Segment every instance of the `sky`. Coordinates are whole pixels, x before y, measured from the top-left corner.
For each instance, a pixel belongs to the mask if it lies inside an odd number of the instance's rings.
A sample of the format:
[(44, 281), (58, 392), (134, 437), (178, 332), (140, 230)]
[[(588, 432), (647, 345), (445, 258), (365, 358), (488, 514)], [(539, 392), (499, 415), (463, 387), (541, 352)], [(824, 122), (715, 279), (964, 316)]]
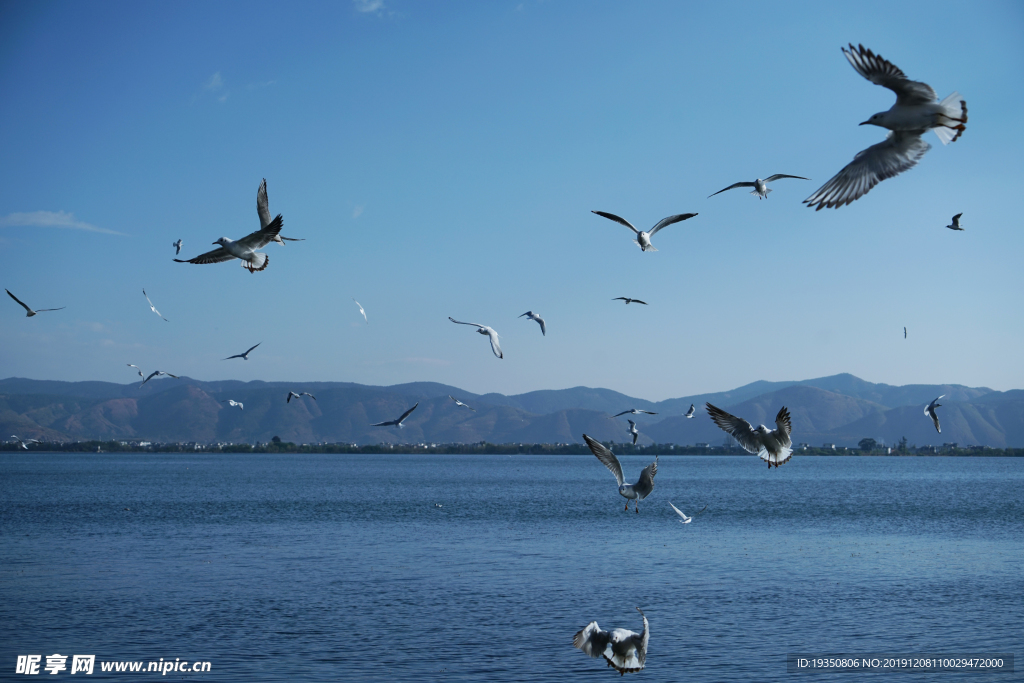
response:
[[(378, 385), (435, 380), (478, 393), (513, 393), (578, 386), (604, 387), (652, 400), (730, 389), (757, 380), (796, 380), (848, 372), (870, 381), (1024, 388), (1020, 195), (1024, 180), (1024, 3), (1012, 2), (719, 3), (560, 1), (422, 3), (404, 0), (319, 3), (0, 2), (0, 284), (34, 308), (67, 307), (31, 318), (12, 300), (0, 301), (0, 377), (131, 382), (135, 365), (206, 380), (347, 381)], [(946, 147), (929, 131), (931, 150), (917, 166), (842, 209), (814, 211), (801, 202), (886, 131), (856, 124), (893, 105), (894, 94), (859, 77), (839, 49), (860, 42), (944, 96), (958, 90), (968, 103), (970, 121), (962, 138)], [(284, 214), (283, 234), (307, 241), (268, 245), (269, 268), (253, 275), (234, 262), (212, 265), (175, 264), (172, 242), (183, 239), (182, 259), (204, 253), (221, 236), (237, 239), (259, 228), (254, 195), (266, 177), (272, 214)], [(700, 214), (655, 235), (656, 253), (641, 253), (628, 230), (590, 211), (615, 212), (643, 230), (676, 212)], [(708, 198), (726, 185), (778, 172), (812, 179), (778, 181), (765, 201), (737, 189)], [(503, 361), (472, 328), (450, 324), (448, 317), (493, 326), (502, 337)], [(545, 317), (548, 335), (519, 314), (529, 309)], [(260, 343), (248, 361), (220, 360)], [(960, 211), (965, 232), (944, 229)], [(641, 298), (647, 307), (611, 301), (618, 296)], [(170, 323), (149, 310), (142, 288)]]

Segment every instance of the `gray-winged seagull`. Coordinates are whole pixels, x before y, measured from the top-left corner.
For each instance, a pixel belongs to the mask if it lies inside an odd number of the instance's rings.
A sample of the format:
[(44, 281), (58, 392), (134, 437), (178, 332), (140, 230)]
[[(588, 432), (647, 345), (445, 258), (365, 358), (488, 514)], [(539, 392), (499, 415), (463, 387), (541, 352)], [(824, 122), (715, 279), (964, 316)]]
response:
[(542, 331), (542, 335), (546, 337), (546, 326), (545, 322), (539, 315), (532, 312), (533, 311), (529, 311), (517, 317), (522, 317), (526, 316), (530, 320), (536, 321), (539, 325)]
[(693, 213), (679, 214), (667, 217), (658, 222), (649, 232), (640, 231), (627, 221), (619, 216), (607, 212), (599, 211), (591, 211), (593, 213), (621, 224), (631, 229), (635, 233), (636, 237), (635, 241), (642, 251), (657, 251), (651, 243), (651, 237), (660, 230), (669, 225), (683, 221), (698, 215), (697, 213)]
[(297, 399), (304, 395), (309, 397), (316, 401), (316, 397), (310, 393), (306, 392), (302, 392), (298, 393), (291, 391), (289, 391), (286, 401), (286, 403), (290, 403), (290, 401), (293, 397)]
[(759, 178), (752, 182), (737, 182), (709, 196), (709, 198), (716, 195), (731, 189), (742, 187), (751, 187), (755, 189), (749, 194), (756, 195), (761, 199), (766, 197), (773, 190), (768, 188), (767, 184), (783, 178), (802, 179), (808, 180), (808, 178), (798, 176), (782, 174), (774, 174), (763, 180)]
[(62, 310), (67, 307), (63, 307), (52, 309), (41, 309), (33, 310), (9, 291), (5, 289), (5, 290), (11, 298), (23, 307), (27, 311), (26, 317), (32, 317), (41, 312)]
[(152, 311), (160, 317), (166, 321), (168, 321), (155, 307), (145, 291), (143, 287), (143, 293)]
[(12, 435), (11, 438), (15, 439), (23, 450), (28, 450), (27, 443), (41, 443), (37, 440), (33, 439), (22, 439), (15, 435)]
[(622, 412), (611, 417), (618, 417), (622, 415), (629, 414), (637, 415), (638, 414), (645, 414), (654, 415), (659, 414), (654, 412), (633, 408)]
[(776, 417), (777, 429), (771, 430), (761, 424), (756, 430), (746, 420), (732, 415), (706, 402), (707, 412), (716, 425), (733, 436), (746, 451), (757, 455), (768, 463), (769, 470), (774, 464), (776, 468), (790, 459), (792, 454), (791, 425), (790, 415), (786, 407), (782, 407)]
[(133, 364), (126, 364), (130, 367), (136, 368), (136, 369), (138, 373), (139, 377), (145, 380), (145, 376), (142, 371), (140, 367)]
[(924, 414), (932, 420), (938, 433), (941, 433), (940, 423), (935, 410), (937, 407), (941, 407), (941, 404), (937, 404), (938, 400), (945, 396), (941, 395), (930, 403), (924, 410)]
[(695, 407), (692, 403), (689, 409), (685, 415), (686, 418), (693, 418), (695, 411)]
[(241, 354), (237, 354), (226, 358), (221, 360), (226, 360), (236, 358), (241, 358), (247, 361), (249, 353), (260, 345), (262, 343), (258, 343), (258, 344), (250, 348), (245, 352)]
[(176, 255), (179, 255), (183, 243), (181, 239), (179, 239), (171, 245), (176, 248)]
[(458, 399), (450, 395), (447, 396), (455, 402), (457, 406), (462, 407), (466, 407), (472, 411), (477, 412), (472, 408)]
[(573, 645), (592, 658), (604, 657), (608, 664), (621, 674), (644, 670), (649, 639), (649, 623), (641, 608), (636, 607), (643, 619), (643, 630), (640, 634), (624, 629), (618, 628), (608, 631), (601, 630), (597, 622), (593, 621), (574, 635)]
[(963, 231), (964, 229), (960, 224), (960, 217), (963, 215), (962, 212), (953, 216), (951, 224), (946, 226), (948, 229), (959, 231)]
[(387, 421), (370, 425), (371, 426), (396, 426), (401, 429), (404, 421), (416, 408), (418, 405), (418, 401), (414, 406), (401, 415), (402, 416), (395, 420)]
[(228, 403), (230, 407), (237, 407), (241, 410), (245, 410), (242, 402), (238, 402), (230, 399), (226, 400), (219, 401)]
[(454, 323), (473, 326), (480, 328), (476, 331), (480, 334), (488, 336), (490, 341), (491, 347), (493, 352), (499, 359), (503, 359), (503, 353), (499, 344), (499, 335), (493, 328), (483, 325), (474, 323), (460, 322), (449, 316), (449, 320)]
[(638, 299), (634, 299), (626, 297), (617, 297), (611, 300), (624, 300), (627, 306), (631, 303), (637, 303), (645, 305), (649, 305), (647, 303)]
[(627, 499), (625, 510), (628, 511), (628, 500), (634, 500), (637, 514), (638, 512), (638, 501), (647, 497), (652, 491), (654, 487), (654, 478), (657, 472), (657, 460), (643, 469), (636, 484), (625, 484), (620, 463), (612, 451), (588, 435), (583, 434), (583, 438), (592, 452), (602, 464), (606, 466), (614, 475), (618, 484), (618, 493)]
[[(269, 206), (266, 183), (266, 179), (264, 178), (258, 190), (257, 197), (257, 208), (261, 226), (261, 229), (266, 229), (272, 222)], [(305, 239), (283, 237), (280, 233), (273, 235), (271, 240), (285, 246), (285, 241), (305, 241)]]
[(630, 426), (628, 432), (632, 437), (632, 445), (635, 446), (639, 435), (635, 422), (631, 420), (627, 420)]
[(174, 378), (180, 378), (177, 376), (163, 371), (157, 370), (152, 373), (144, 379), (140, 387), (150, 380), (156, 377), (161, 376), (168, 376)]

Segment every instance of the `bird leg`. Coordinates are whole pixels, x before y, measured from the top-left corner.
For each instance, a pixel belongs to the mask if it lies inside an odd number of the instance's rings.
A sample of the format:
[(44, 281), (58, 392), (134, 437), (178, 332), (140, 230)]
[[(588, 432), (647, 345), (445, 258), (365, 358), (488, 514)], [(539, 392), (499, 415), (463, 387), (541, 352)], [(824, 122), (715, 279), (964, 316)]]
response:
[(628, 498), (626, 503), (624, 511), (627, 511), (628, 513)]

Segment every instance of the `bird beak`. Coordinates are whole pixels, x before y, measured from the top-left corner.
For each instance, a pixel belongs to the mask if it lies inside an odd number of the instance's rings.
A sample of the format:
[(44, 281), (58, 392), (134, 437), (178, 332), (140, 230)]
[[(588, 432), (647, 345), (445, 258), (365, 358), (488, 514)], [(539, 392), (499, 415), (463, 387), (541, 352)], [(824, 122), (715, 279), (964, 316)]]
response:
[(870, 123), (870, 121), (864, 121), (866, 122), (862, 122), (859, 124), (857, 125), (869, 125)]

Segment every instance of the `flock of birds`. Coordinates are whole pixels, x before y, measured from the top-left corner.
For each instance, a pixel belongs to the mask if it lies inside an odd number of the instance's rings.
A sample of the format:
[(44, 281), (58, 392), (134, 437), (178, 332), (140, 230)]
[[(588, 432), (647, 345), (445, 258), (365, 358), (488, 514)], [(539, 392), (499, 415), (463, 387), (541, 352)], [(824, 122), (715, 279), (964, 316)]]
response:
[[(931, 147), (921, 136), (932, 129), (945, 146), (961, 137), (967, 124), (967, 104), (956, 91), (940, 101), (932, 86), (908, 79), (902, 70), (866, 48), (851, 45), (841, 50), (852, 67), (867, 80), (895, 92), (896, 102), (888, 111), (877, 113), (859, 125), (872, 125), (888, 129), (886, 139), (857, 153), (853, 160), (803, 202), (816, 210), (842, 207), (864, 196), (878, 183), (914, 167)], [(212, 243), (218, 248), (186, 260), (175, 258), (175, 263), (212, 264), (236, 260), (251, 273), (265, 271), (269, 264), (268, 254), (258, 251), (274, 241), (284, 247), (287, 241), (304, 241), (281, 235), (283, 215), (271, 217), (265, 178), (258, 188), (257, 203), (260, 229), (236, 241), (222, 236)], [(783, 405), (776, 417), (774, 430), (762, 425), (755, 428), (747, 421), (707, 403), (706, 410), (717, 426), (734, 437), (742, 448), (766, 461), (770, 469), (788, 462), (792, 455), (791, 416)], [(644, 669), (650, 633), (648, 620), (639, 607), (644, 628), (640, 634), (623, 629), (603, 631), (594, 620), (574, 635), (573, 645), (592, 657), (602, 657), (621, 674)], [(595, 457), (613, 473), (627, 512), (631, 499), (638, 515), (638, 503), (652, 493), (659, 460), (643, 468), (636, 483), (626, 484), (619, 461), (610, 449), (586, 434), (582, 436)], [(657, 251), (651, 240), (661, 229), (696, 217), (698, 213), (681, 213), (661, 219), (648, 231), (642, 231), (622, 217), (602, 210), (593, 213), (631, 229), (637, 245), (644, 252)], [(772, 189), (767, 186), (781, 179), (809, 179), (789, 174), (775, 174), (762, 179), (737, 182), (713, 194), (709, 198), (736, 188), (752, 188), (751, 194), (765, 200)], [(478, 333), (488, 338), (494, 356), (504, 359), (496, 329), (486, 325), (448, 318), (452, 323), (475, 327)], [(396, 419), (380, 422), (370, 426), (400, 428), (418, 406), (418, 402)], [(137, 365), (127, 364), (136, 369), (142, 381), (140, 387), (157, 376), (178, 377), (158, 369), (147, 376)], [(925, 414), (942, 433), (936, 410), (940, 396), (925, 407)], [(8, 295), (26, 310), (27, 317), (64, 308), (32, 309), (7, 290)], [(518, 316), (536, 322), (546, 337), (546, 321), (532, 310)], [(315, 401), (316, 397), (306, 392), (289, 391), (285, 403), (306, 396)], [(629, 419), (629, 435), (635, 445), (640, 433), (635, 422)], [(247, 359), (260, 343), (243, 352), (224, 359)], [(12, 436), (23, 449), (39, 441)], [(962, 232), (959, 212), (947, 228)], [(615, 297), (627, 304), (649, 304), (633, 297)], [(143, 294), (152, 311), (166, 321), (144, 290)], [(685, 525), (693, 520), (669, 502)], [(655, 412), (631, 409), (611, 417)], [(243, 403), (226, 398), (228, 406), (244, 410)], [(450, 394), (455, 406), (475, 410)], [(367, 325), (368, 319), (364, 307), (353, 299)], [(172, 244), (178, 257), (183, 243), (180, 238)], [(684, 417), (693, 418), (696, 409), (692, 404)]]

